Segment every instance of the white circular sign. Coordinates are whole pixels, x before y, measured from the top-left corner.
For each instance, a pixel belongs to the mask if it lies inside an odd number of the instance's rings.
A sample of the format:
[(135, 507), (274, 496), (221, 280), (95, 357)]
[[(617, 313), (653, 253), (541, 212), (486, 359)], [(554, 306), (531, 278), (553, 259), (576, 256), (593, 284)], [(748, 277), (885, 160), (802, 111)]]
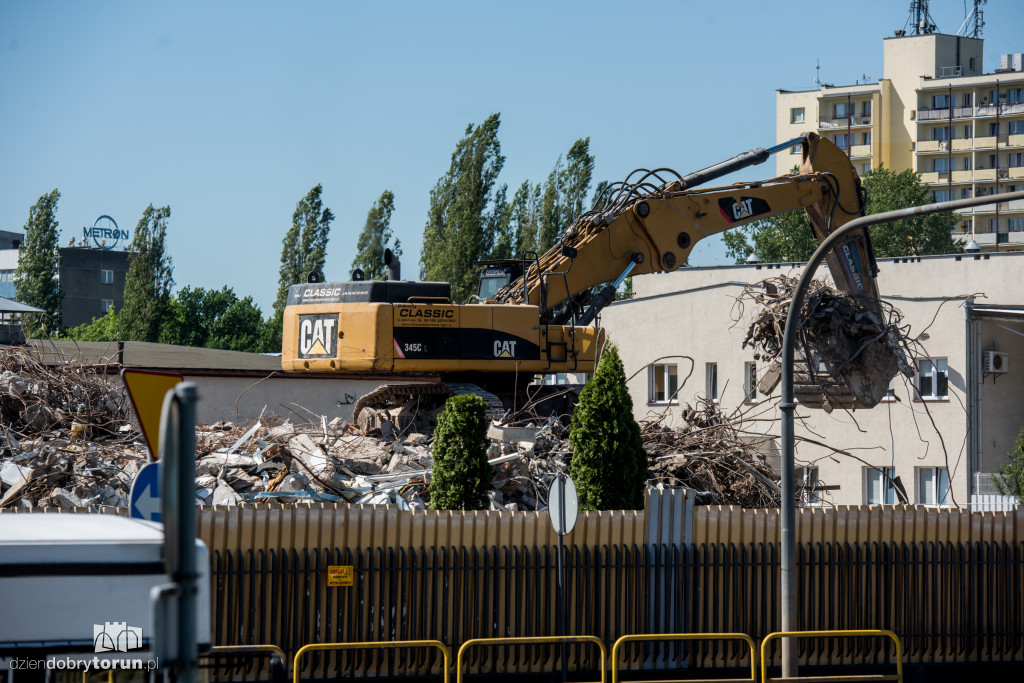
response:
[(579, 507), (576, 486), (571, 478), (563, 475), (555, 478), (549, 487), (548, 508), (549, 517), (555, 532), (561, 536), (571, 532), (577, 521)]

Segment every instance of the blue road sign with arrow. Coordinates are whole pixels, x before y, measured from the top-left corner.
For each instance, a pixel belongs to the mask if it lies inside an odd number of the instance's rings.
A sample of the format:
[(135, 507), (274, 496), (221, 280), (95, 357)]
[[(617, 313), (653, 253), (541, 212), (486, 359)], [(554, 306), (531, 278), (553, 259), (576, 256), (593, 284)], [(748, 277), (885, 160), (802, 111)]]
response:
[(156, 522), (162, 522), (160, 492), (160, 467), (159, 462), (153, 462), (146, 465), (140, 470), (133, 483), (130, 493), (130, 501), (129, 508), (131, 517)]

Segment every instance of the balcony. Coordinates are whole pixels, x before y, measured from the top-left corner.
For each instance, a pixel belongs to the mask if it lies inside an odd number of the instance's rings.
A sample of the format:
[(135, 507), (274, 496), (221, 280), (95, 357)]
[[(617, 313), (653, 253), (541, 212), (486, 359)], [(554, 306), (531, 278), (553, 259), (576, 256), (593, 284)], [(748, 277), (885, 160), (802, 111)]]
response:
[(979, 233), (975, 232), (973, 236), (974, 241), (981, 247), (990, 246), (996, 246), (996, 241), (997, 233)]
[(1016, 134), (1012, 135), (1009, 135), (1007, 139), (1007, 146), (1011, 146), (1016, 147), (1024, 146), (1024, 134)]
[(916, 149), (919, 152), (926, 152), (945, 151), (945, 141), (931, 140), (918, 141)]
[(976, 137), (974, 140), (974, 149), (990, 148), (995, 147), (997, 143), (997, 137)]
[(1019, 179), (1024, 177), (1024, 167), (1014, 167), (1005, 170), (1008, 172), (1008, 178)]
[(953, 171), (952, 176), (952, 182), (956, 183), (971, 182), (974, 180), (974, 172), (971, 170), (962, 170), (960, 171)]
[(948, 120), (951, 111), (947, 108), (940, 109), (920, 108), (917, 113), (917, 121), (925, 121)]
[(955, 139), (951, 141), (953, 151), (968, 151), (973, 149), (974, 145), (973, 139), (969, 138), (965, 139)]
[[(1001, 103), (998, 107), (998, 113), (1001, 115), (1016, 114), (1024, 113), (1024, 103)], [(994, 104), (981, 104), (976, 109), (976, 116), (980, 117), (987, 116), (995, 116), (997, 112), (997, 106)]]
[(853, 145), (849, 151), (849, 155), (851, 158), (858, 157), (871, 157), (871, 147), (870, 143), (865, 145)]
[(927, 172), (925, 173), (921, 173), (921, 182), (928, 185), (940, 183), (939, 176), (941, 174), (934, 172)]

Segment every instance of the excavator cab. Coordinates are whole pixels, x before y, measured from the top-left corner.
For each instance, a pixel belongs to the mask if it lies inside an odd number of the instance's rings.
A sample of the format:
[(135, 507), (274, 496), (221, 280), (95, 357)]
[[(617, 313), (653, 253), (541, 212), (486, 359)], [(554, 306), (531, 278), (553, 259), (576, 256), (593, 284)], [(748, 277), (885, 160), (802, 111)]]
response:
[(523, 262), (515, 259), (494, 260), (480, 261), (475, 264), (483, 266), (477, 295), (481, 301), (493, 299), (496, 293), (511, 282), (518, 279), (523, 273)]

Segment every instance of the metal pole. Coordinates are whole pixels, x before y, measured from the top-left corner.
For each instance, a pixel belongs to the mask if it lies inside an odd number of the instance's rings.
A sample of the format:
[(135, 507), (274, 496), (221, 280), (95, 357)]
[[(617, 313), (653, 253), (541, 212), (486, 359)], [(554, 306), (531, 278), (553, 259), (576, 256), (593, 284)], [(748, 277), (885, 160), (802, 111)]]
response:
[[(566, 627), (563, 556), (564, 549), (563, 534), (566, 528), (565, 499), (565, 473), (559, 473), (557, 480), (559, 495), (559, 507), (558, 511), (559, 519), (557, 573), (558, 629), (560, 636), (566, 636)], [(567, 658), (566, 643), (562, 640), (560, 650), (561, 667), (563, 683), (567, 682)]]
[[(932, 204), (865, 216), (852, 220), (828, 236), (809, 259), (794, 292), (785, 325), (782, 354), (781, 424), (780, 429), (782, 452), (781, 548), (781, 631), (799, 631), (797, 606), (796, 566), (794, 452), (794, 386), (793, 371), (795, 336), (800, 323), (798, 319), (804, 297), (817, 268), (834, 246), (854, 231), (881, 223), (970, 207), (1024, 199), (1024, 191), (1002, 195), (995, 199), (991, 197), (978, 197)], [(783, 677), (797, 676), (796, 645), (793, 638), (782, 638)]]
[(177, 385), (174, 391), (180, 408), (179, 460), (175, 469), (178, 476), (177, 488), (179, 521), (177, 539), (177, 564), (172, 581), (178, 584), (179, 606), (178, 631), (178, 674), (176, 680), (182, 683), (193, 683), (197, 680), (198, 666), (198, 649), (196, 640), (197, 600), (198, 580), (195, 546), (196, 516), (194, 500), (195, 483), (196, 411), (198, 396), (197, 385), (192, 382), (184, 382)]

